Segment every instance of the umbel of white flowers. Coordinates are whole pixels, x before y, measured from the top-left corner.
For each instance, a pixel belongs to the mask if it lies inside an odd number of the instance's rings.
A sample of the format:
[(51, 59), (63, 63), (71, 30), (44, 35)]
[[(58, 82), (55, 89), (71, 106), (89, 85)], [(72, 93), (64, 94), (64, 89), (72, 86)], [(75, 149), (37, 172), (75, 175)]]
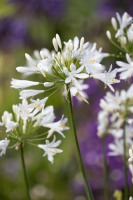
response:
[(127, 91), (123, 90), (119, 92), (120, 91), (116, 91), (114, 95), (112, 93), (108, 92), (106, 94), (104, 98), (100, 100), (100, 106), (103, 110), (99, 112), (98, 117), (98, 123), (99, 121), (98, 128), (98, 135), (99, 137), (103, 137), (106, 135), (111, 134), (114, 138), (114, 143), (109, 144), (109, 149), (112, 151), (108, 153), (111, 156), (123, 155), (124, 151), (123, 150), (123, 129), (122, 127), (125, 120), (125, 115), (126, 117), (125, 133), (126, 135), (126, 144), (127, 152), (126, 150), (127, 157), (129, 157), (128, 150), (130, 148), (131, 148), (133, 137), (133, 125), (132, 127), (133, 120), (132, 116), (133, 112), (133, 84), (132, 84)]
[[(104, 82), (105, 86), (109, 86), (112, 91), (114, 91), (112, 84), (121, 82), (114, 77), (116, 77), (117, 69), (112, 70), (112, 65), (108, 72), (104, 71), (106, 67), (100, 64), (103, 58), (109, 55), (108, 53), (102, 53), (102, 48), (96, 51), (96, 43), (92, 44), (88, 42), (84, 42), (83, 36), (80, 41), (76, 36), (73, 41), (69, 40), (68, 42), (64, 42), (64, 49), (59, 35), (57, 33), (55, 38), (53, 38), (53, 43), (54, 49), (51, 53), (48, 49), (44, 48), (39, 52), (36, 49), (34, 52), (34, 58), (27, 54), (25, 54), (27, 61), (27, 65), (24, 67), (20, 66), (16, 68), (17, 71), (24, 74), (25, 77), (34, 73), (41, 74), (46, 78), (43, 83), (36, 82), (32, 81), (28, 81), (12, 79), (11, 83), (11, 87), (16, 88), (20, 90), (20, 99), (24, 99), (30, 97), (32, 97), (40, 93), (47, 92), (45, 91), (54, 89), (54, 92), (64, 86), (65, 90), (64, 93), (66, 97), (69, 90), (70, 90), (72, 96), (76, 96), (82, 100), (86, 101), (87, 95), (82, 91), (90, 86), (84, 86), (83, 81), (84, 79), (93, 78), (98, 79)], [(47, 89), (42, 90), (26, 89), (28, 87), (33, 86), (41, 84)]]
[[(117, 42), (115, 43), (112, 38), (111, 34), (109, 30), (106, 33), (108, 38), (120, 51), (121, 49), (120, 56), (119, 55), (116, 57), (125, 57), (128, 63), (126, 63), (122, 61), (116, 61), (116, 63), (120, 68), (116, 71), (120, 72), (120, 79), (122, 79), (124, 80), (131, 77), (133, 74), (133, 61), (132, 59), (133, 55), (132, 51), (133, 47), (133, 17), (131, 16), (126, 12), (123, 13), (122, 17), (118, 14), (120, 13), (116, 13), (116, 15), (117, 20), (114, 17), (111, 20), (112, 25), (115, 31), (116, 31), (115, 38), (117, 38)], [(117, 21), (118, 20), (119, 25), (119, 29), (117, 26)]]
[[(35, 100), (31, 99), (31, 103), (29, 105), (26, 99), (22, 99), (22, 104), (12, 106), (13, 110), (13, 114), (6, 111), (3, 114), (2, 118), (2, 122), (0, 122), (0, 126), (5, 126), (7, 132), (2, 134), (6, 136), (6, 138), (5, 139), (0, 141), (0, 156), (2, 156), (6, 151), (7, 146), (8, 148), (9, 142), (10, 142), (14, 143), (12, 147), (19, 147), (20, 143), (26, 143), (37, 146), (40, 148), (42, 148), (45, 152), (44, 156), (48, 154), (48, 160), (52, 163), (54, 162), (53, 157), (56, 153), (60, 153), (63, 151), (62, 150), (55, 148), (60, 145), (61, 141), (62, 140), (56, 141), (56, 137), (54, 134), (54, 138), (51, 143), (47, 140), (46, 139), (51, 137), (52, 136), (54, 132), (59, 133), (62, 137), (66, 138), (62, 131), (70, 129), (66, 126), (67, 118), (64, 119), (64, 114), (61, 119), (60, 121), (54, 122), (55, 117), (54, 110), (53, 106), (49, 106), (45, 107), (45, 104), (48, 98), (47, 96), (46, 98), (45, 98), (41, 100), (39, 99)], [(40, 128), (42, 126), (49, 129), (46, 132), (42, 133), (36, 133), (36, 130)], [(44, 141), (46, 140), (46, 144), (41, 144), (37, 145), (33, 143), (39, 140), (37, 139)]]

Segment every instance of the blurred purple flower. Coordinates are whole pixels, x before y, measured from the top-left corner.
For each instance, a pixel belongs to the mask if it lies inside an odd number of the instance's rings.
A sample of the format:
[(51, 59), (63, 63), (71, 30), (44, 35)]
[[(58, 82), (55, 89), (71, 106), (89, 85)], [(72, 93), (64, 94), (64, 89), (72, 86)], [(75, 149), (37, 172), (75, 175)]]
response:
[(133, 11), (132, 7), (133, 5), (133, 1), (129, 0), (116, 0), (118, 1), (114, 0), (103, 0), (101, 1), (100, 2), (98, 8), (98, 16), (103, 18), (106, 19), (110, 18), (111, 17), (115, 16), (115, 13), (118, 12), (121, 14), (125, 13), (123, 12), (127, 12), (131, 15), (133, 15)]
[(67, 0), (27, 0), (9, 0), (10, 3), (15, 3), (18, 8), (19, 11), (25, 12), (29, 15), (35, 15), (40, 16), (38, 15), (44, 16), (42, 15), (47, 15), (54, 20), (61, 17), (61, 16), (64, 12), (65, 8), (65, 1)]
[(19, 47), (28, 43), (27, 25), (23, 19), (19, 19), (6, 17), (7, 18), (4, 18), (0, 19), (0, 49), (9, 50), (10, 50), (15, 47)]

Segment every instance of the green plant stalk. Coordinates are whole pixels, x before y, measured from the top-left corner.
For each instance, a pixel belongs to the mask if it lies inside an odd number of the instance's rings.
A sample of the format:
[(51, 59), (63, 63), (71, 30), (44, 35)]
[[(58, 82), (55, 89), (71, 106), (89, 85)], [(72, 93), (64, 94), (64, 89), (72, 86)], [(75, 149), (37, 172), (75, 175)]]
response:
[(102, 141), (102, 149), (103, 161), (103, 165), (104, 179), (104, 185), (105, 199), (108, 200), (109, 200), (109, 196), (108, 185), (107, 170), (107, 162), (106, 157), (105, 142), (105, 136), (103, 136)]
[(30, 196), (29, 191), (28, 181), (26, 171), (24, 159), (23, 148), (23, 146), (21, 145), (23, 145), (21, 141), (20, 147), (21, 159), (23, 171), (25, 184), (26, 186), (27, 197), (29, 197), (26, 199), (31, 200)]
[(125, 130), (126, 126), (126, 118), (123, 124), (123, 149), (124, 153), (123, 160), (124, 176), (124, 199), (127, 200), (128, 200), (128, 193), (127, 178), (127, 173), (126, 158), (126, 134)]
[(68, 96), (68, 101), (69, 113), (71, 128), (72, 133), (73, 137), (74, 144), (75, 150), (77, 157), (78, 162), (83, 178), (86, 191), (88, 200), (93, 200), (93, 198), (91, 190), (89, 185), (87, 179), (84, 168), (82, 161), (82, 160), (79, 147), (77, 138), (75, 125), (74, 120), (73, 112), (72, 108), (71, 97), (70, 91), (69, 89)]

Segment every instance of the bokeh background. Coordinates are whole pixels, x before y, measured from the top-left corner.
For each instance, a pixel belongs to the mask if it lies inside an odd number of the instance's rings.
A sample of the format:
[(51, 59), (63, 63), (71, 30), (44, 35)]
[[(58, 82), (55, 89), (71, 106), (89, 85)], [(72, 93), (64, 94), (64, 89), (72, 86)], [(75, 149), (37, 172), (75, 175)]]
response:
[[(103, 52), (117, 53), (117, 50), (111, 45), (106, 37), (106, 30), (114, 31), (109, 20), (118, 12), (121, 14), (126, 11), (133, 16), (133, 1), (129, 0), (89, 0), (0, 0), (0, 117), (5, 110), (12, 111), (12, 104), (16, 104), (20, 103), (18, 90), (10, 88), (10, 84), (11, 78), (22, 79), (21, 74), (18, 73), (15, 68), (26, 64), (24, 53), (32, 54), (35, 49), (40, 50), (44, 47), (53, 50), (52, 39), (57, 32), (63, 41), (68, 41), (76, 36), (80, 37), (85, 36), (85, 41), (96, 42), (98, 48), (103, 47)], [(62, 139), (61, 149), (63, 149), (63, 153), (55, 156), (55, 161), (52, 165), (43, 154), (42, 150), (31, 146), (25, 145), (25, 159), (29, 182), (31, 196), (32, 200), (69, 200), (86, 200), (85, 190), (74, 152), (71, 136), (71, 131), (65, 133), (67, 139)], [(85, 102), (80, 103), (75, 99), (73, 99), (73, 106), (77, 131), (82, 157), (87, 174), (95, 199), (100, 200), (104, 200), (103, 187), (104, 183), (103, 180), (101, 142), (97, 135), (97, 115), (100, 109), (99, 105), (99, 101), (108, 89), (104, 90), (104, 85), (100, 82), (93, 80), (86, 81), (90, 87), (86, 91), (89, 96), (89, 106)], [(0, 158), (0, 200), (26, 200), (24, 184), (19, 150), (11, 149), (7, 149), (6, 155)], [(121, 157), (108, 157), (109, 150), (107, 144), (113, 140), (110, 136), (106, 138), (106, 147), (108, 167), (110, 198), (113, 199), (112, 194), (115, 189), (123, 190), (123, 170)], [(57, 118), (58, 120), (64, 112), (67, 117), (67, 102), (62, 95), (62, 90), (48, 100), (47, 105), (54, 105)], [(111, 63), (115, 67), (115, 59), (111, 57), (104, 59), (102, 63), (107, 66), (107, 71)], [(129, 84), (124, 81), (114, 87), (119, 89), (124, 88), (128, 88)], [(33, 75), (28, 79), (36, 81), (44, 81), (41, 75), (35, 76)], [(40, 99), (45, 97), (43, 95), (39, 95)], [(0, 139), (4, 139), (1, 135)], [(130, 177), (129, 184), (130, 186)]]

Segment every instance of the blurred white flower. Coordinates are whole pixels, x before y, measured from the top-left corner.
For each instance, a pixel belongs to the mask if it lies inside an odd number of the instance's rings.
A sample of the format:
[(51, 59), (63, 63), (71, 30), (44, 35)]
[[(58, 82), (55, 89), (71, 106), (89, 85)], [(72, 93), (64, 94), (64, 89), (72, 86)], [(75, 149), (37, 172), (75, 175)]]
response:
[(8, 146), (10, 141), (9, 139), (8, 141), (6, 137), (5, 139), (0, 141), (0, 155), (1, 157), (4, 153), (5, 154), (7, 146)]

